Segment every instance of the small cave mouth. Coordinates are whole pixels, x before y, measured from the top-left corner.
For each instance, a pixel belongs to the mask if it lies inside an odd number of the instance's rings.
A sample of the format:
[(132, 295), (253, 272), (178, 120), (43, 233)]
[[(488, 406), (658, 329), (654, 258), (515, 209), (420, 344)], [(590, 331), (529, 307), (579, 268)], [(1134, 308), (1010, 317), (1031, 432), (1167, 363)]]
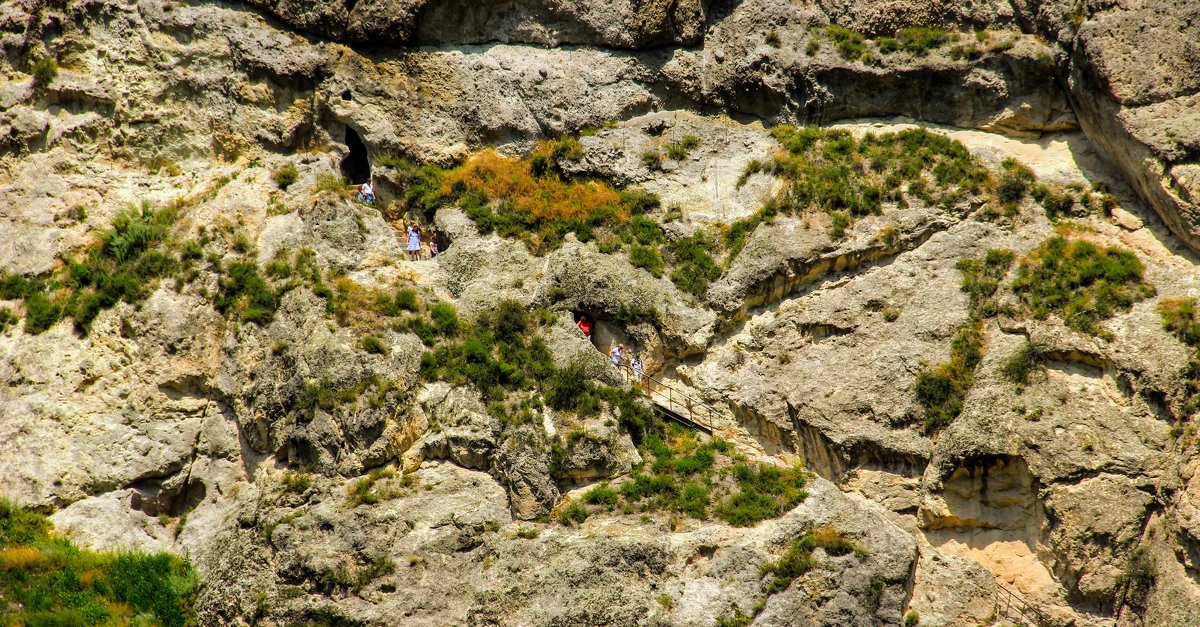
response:
[(371, 177), (370, 163), (367, 148), (356, 131), (347, 125), (345, 136), (345, 143), (350, 151), (342, 161), (340, 167), (342, 174), (353, 184), (358, 185), (369, 181)]
[(346, 101), (352, 101), (353, 99), (351, 90), (347, 89), (348, 90), (343, 91), (341, 95), (341, 100)]

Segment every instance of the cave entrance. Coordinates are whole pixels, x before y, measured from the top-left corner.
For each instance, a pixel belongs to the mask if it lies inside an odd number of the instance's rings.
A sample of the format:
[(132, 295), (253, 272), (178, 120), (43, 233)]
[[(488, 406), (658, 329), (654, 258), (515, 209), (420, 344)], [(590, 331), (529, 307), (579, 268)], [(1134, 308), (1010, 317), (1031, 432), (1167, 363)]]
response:
[(345, 136), (345, 143), (350, 151), (341, 163), (340, 168), (343, 175), (353, 184), (358, 185), (369, 181), (371, 176), (370, 165), (367, 148), (356, 131), (347, 125)]

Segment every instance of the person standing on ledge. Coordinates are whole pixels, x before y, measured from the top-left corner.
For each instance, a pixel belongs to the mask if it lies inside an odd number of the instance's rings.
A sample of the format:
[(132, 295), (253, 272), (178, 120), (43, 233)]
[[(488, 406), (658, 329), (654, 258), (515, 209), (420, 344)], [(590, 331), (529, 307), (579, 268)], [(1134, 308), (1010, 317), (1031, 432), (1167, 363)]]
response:
[(613, 364), (619, 368), (621, 366), (621, 362), (623, 350), (623, 344), (617, 344), (612, 347), (609, 353), (609, 356)]
[(644, 374), (643, 375), (644, 364), (640, 353), (635, 353), (631, 362), (631, 367), (633, 375), (633, 379), (634, 385), (640, 386), (643, 380)]
[(420, 232), (414, 224), (407, 227), (408, 243), (406, 250), (409, 255), (410, 261), (415, 261), (419, 260), (421, 251)]
[(577, 323), (577, 326), (589, 341), (592, 339), (592, 330), (593, 324), (587, 315), (582, 315)]

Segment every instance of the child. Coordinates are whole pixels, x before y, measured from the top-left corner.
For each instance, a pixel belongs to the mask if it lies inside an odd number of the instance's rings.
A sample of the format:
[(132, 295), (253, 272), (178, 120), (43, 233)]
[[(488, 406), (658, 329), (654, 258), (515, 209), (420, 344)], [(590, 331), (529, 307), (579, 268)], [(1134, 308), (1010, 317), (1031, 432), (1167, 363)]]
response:
[(407, 226), (408, 244), (406, 249), (409, 255), (410, 261), (415, 261), (419, 260), (421, 250), (420, 235), (419, 229), (414, 225)]

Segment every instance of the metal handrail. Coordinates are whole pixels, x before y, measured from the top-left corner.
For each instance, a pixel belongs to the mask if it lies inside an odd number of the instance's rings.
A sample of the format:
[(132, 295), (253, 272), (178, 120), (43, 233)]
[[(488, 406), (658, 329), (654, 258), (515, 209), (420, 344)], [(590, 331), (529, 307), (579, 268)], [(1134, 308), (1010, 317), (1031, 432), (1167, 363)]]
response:
[(1008, 612), (1013, 611), (1024, 621), (1039, 627), (1056, 627), (1057, 623), (998, 581), (996, 581), (997, 591), (997, 604), (1004, 617), (1009, 619)]
[[(712, 433), (713, 429), (714, 419), (720, 413), (716, 408), (704, 401), (679, 389), (674, 385), (647, 375), (643, 372), (640, 376), (633, 372), (632, 367), (627, 364), (617, 364), (618, 368), (625, 376), (627, 383), (639, 386), (649, 382), (658, 388), (666, 390), (665, 399), (660, 391), (656, 399), (656, 390), (647, 388), (645, 392), (652, 402), (686, 419), (707, 432)], [(707, 421), (697, 419), (698, 412), (706, 414)], [(681, 401), (676, 401), (676, 396), (681, 397)]]

